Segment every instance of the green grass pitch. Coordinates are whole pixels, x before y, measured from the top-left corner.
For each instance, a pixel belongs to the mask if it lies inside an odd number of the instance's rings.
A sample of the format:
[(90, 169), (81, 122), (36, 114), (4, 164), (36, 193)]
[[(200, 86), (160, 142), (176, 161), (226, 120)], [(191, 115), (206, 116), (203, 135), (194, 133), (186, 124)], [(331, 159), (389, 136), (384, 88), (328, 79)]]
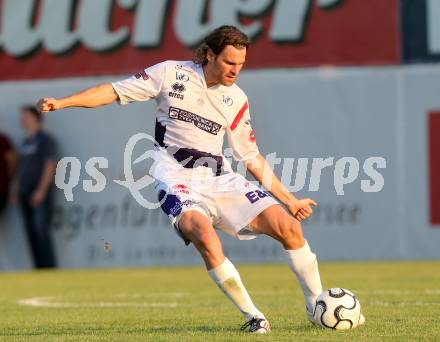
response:
[(357, 294), (367, 320), (366, 325), (351, 331), (340, 332), (313, 327), (305, 318), (303, 299), (298, 284), (286, 264), (238, 265), (242, 278), (257, 306), (264, 312), (271, 323), (272, 331), (269, 335), (254, 336), (238, 330), (244, 319), (212, 282), (202, 267), (178, 267), (135, 269), (4, 273), (0, 273), (0, 341), (206, 341), (424, 341), (440, 341), (440, 262), (413, 262), (327, 263), (321, 262), (320, 269), (325, 287), (344, 287), (353, 291)]

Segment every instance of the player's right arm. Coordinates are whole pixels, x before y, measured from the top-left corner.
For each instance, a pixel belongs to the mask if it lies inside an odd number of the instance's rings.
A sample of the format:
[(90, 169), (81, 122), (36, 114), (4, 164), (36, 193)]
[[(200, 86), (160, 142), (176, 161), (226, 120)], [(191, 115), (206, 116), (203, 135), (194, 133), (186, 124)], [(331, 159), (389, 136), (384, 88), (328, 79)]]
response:
[(51, 98), (43, 98), (38, 103), (38, 108), (42, 113), (71, 107), (93, 108), (109, 104), (117, 101), (122, 105), (138, 101), (146, 101), (159, 95), (165, 78), (167, 62), (162, 62), (143, 70), (129, 78), (124, 80), (111, 83), (102, 84), (98, 86), (87, 89), (67, 97), (59, 99)]
[(53, 111), (65, 108), (73, 107), (94, 108), (112, 103), (118, 99), (118, 95), (110, 82), (105, 84), (102, 84), (95, 87), (89, 88), (70, 96), (58, 99), (54, 98), (43, 98), (39, 100), (38, 105), (39, 111), (44, 113), (46, 112)]

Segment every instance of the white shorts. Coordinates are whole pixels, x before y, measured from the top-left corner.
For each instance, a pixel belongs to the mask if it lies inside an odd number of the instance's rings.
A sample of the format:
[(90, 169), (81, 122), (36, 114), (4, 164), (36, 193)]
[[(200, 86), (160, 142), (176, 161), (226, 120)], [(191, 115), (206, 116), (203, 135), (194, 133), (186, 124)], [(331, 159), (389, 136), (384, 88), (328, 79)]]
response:
[(157, 177), (155, 187), (162, 209), (170, 219), (176, 231), (188, 245), (189, 241), (179, 232), (178, 223), (183, 213), (192, 210), (196, 210), (208, 217), (214, 227), (242, 240), (254, 239), (258, 234), (252, 231), (249, 225), (252, 220), (264, 210), (273, 205), (279, 204), (271, 195), (246, 179), (239, 174), (233, 172), (219, 176), (201, 177), (197, 180), (188, 176), (187, 170), (179, 170), (182, 172), (173, 172), (171, 177), (168, 171), (166, 176)]

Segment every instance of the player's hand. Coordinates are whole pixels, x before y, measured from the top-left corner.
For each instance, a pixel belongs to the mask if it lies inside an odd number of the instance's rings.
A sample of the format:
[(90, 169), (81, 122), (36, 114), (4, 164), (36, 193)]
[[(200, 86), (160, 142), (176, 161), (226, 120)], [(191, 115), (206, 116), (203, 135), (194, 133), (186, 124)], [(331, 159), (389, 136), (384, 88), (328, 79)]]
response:
[(42, 113), (46, 113), (50, 111), (54, 111), (59, 109), (61, 108), (60, 104), (58, 100), (54, 98), (43, 98), (39, 100), (37, 106), (38, 110)]
[(312, 206), (317, 206), (317, 203), (313, 200), (309, 198), (305, 198), (307, 199), (296, 200), (293, 202), (287, 205), (288, 209), (293, 216), (300, 222), (310, 217), (313, 212)]

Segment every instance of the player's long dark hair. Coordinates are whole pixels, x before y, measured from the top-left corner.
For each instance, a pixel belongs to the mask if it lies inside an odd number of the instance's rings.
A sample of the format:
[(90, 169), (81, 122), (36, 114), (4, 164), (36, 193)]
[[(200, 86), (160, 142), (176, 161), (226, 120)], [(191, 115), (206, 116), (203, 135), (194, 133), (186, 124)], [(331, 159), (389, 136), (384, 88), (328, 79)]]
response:
[(250, 41), (247, 35), (234, 26), (225, 25), (219, 27), (212, 32), (205, 38), (203, 43), (196, 49), (195, 53), (194, 62), (197, 64), (206, 65), (208, 61), (207, 56), (208, 50), (211, 49), (215, 55), (220, 54), (226, 45), (231, 45), (237, 48), (248, 48), (250, 44)]

